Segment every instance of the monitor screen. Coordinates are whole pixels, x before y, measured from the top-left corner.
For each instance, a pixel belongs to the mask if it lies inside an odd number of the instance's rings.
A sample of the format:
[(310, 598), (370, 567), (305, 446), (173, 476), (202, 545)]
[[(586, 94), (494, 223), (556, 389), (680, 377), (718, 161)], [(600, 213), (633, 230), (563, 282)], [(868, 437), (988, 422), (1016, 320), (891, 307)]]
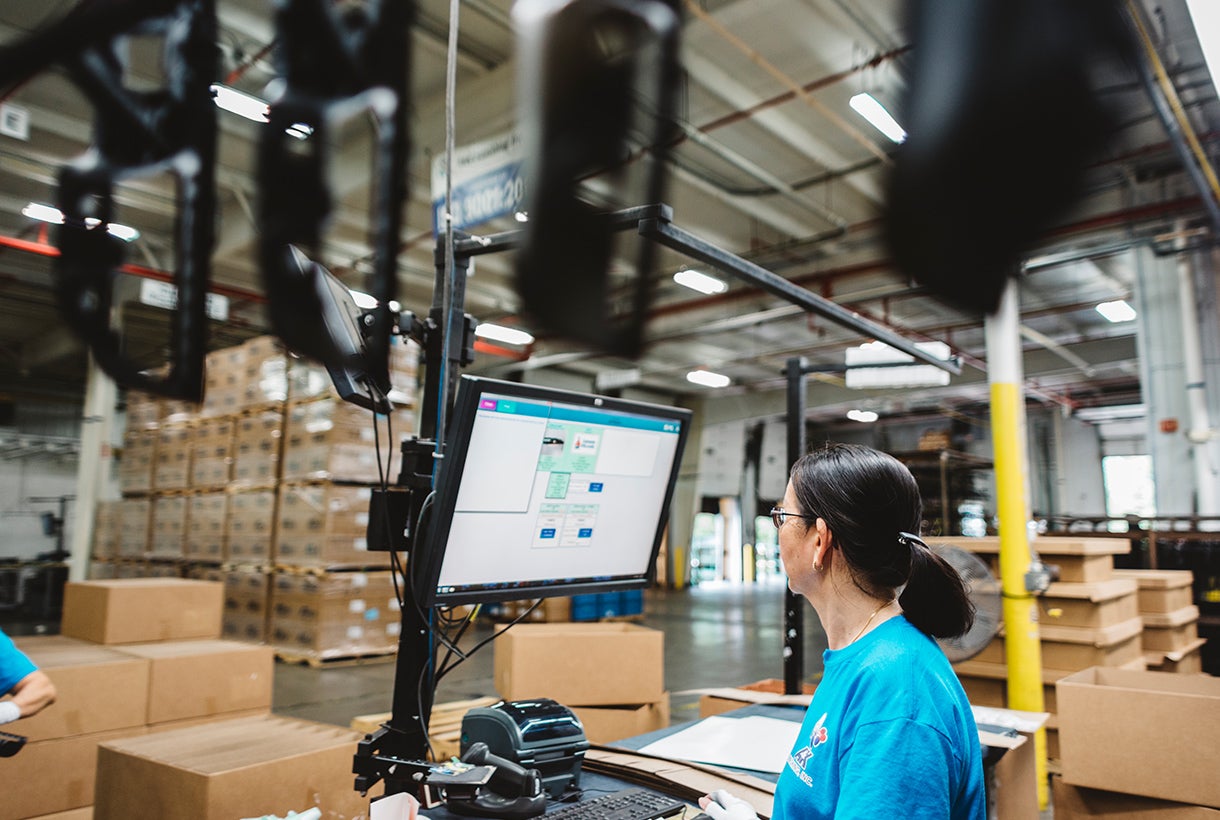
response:
[(691, 420), (689, 410), (463, 375), (460, 381), (435, 496), (417, 548), (421, 564), (415, 567), (419, 600), (424, 605), (474, 603), (645, 587), (651, 577)]

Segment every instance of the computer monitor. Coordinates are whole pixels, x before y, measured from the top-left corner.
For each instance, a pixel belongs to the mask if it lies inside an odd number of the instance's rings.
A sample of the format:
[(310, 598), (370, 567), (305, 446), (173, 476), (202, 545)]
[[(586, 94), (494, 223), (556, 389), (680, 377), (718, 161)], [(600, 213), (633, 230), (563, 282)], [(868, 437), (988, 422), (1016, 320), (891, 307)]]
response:
[(417, 550), (422, 565), (416, 566), (417, 596), (423, 605), (450, 605), (640, 588), (648, 585), (661, 541), (691, 419), (689, 410), (463, 375), (460, 380), (435, 495)]

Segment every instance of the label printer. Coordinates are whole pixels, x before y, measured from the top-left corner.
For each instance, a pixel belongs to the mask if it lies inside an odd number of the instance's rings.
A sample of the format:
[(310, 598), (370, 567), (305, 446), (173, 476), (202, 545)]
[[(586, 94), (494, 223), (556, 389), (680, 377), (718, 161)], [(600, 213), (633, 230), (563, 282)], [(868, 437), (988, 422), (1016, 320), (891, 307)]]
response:
[(537, 769), (541, 776), (544, 788), (553, 799), (578, 786), (582, 763), (589, 745), (581, 722), (569, 708), (549, 699), (502, 701), (492, 706), (470, 709), (464, 717), (461, 725), (460, 748), (464, 754), (476, 741), (486, 743), (491, 753), (514, 762), (527, 769)]

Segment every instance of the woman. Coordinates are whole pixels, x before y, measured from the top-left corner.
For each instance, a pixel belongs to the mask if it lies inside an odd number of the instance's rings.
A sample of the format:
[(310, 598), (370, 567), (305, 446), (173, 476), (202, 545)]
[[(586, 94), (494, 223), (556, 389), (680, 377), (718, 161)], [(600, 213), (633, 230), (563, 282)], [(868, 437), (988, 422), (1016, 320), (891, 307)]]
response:
[[(971, 626), (974, 612), (958, 574), (917, 536), (922, 507), (917, 486), (908, 469), (889, 455), (861, 446), (836, 444), (803, 457), (793, 466), (784, 499), (772, 512), (790, 589), (806, 598), (817, 612), (828, 639), (823, 675), (776, 788), (772, 818), (776, 820), (823, 818), (979, 818), (987, 817), (980, 744), (969, 703), (947, 659), (933, 639), (961, 634)], [(739, 820), (754, 813), (719, 791), (699, 801), (714, 820)]]

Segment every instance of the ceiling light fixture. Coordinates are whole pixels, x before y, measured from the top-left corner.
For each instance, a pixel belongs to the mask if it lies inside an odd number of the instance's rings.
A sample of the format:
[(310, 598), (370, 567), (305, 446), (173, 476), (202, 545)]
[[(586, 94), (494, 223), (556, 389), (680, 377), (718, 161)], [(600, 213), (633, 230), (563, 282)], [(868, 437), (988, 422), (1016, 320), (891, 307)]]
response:
[(853, 409), (847, 412), (847, 418), (854, 421), (864, 423), (871, 423), (877, 421), (879, 416), (875, 411)]
[(722, 388), (727, 386), (731, 383), (731, 379), (725, 375), (702, 369), (698, 369), (688, 372), (686, 375), (687, 380), (692, 383), (713, 388)]
[(529, 345), (535, 341), (535, 337), (522, 329), (502, 326), (491, 323), (483, 322), (476, 327), (475, 334), (479, 337), (503, 343), (517, 345)]
[(1120, 323), (1134, 320), (1137, 316), (1136, 312), (1125, 300), (1119, 300), (1103, 302), (1096, 306), (1096, 311), (1112, 323)]
[(523, 211), (514, 211), (514, 219), (518, 222), (523, 223), (528, 222), (529, 218), (527, 212)]
[[(22, 214), (28, 217), (54, 224), (64, 224), (64, 219), (62, 212), (54, 207), (38, 203), (31, 202), (22, 209)], [(131, 243), (140, 236), (140, 232), (135, 228), (119, 223), (108, 223), (106, 231), (115, 237)], [(92, 228), (100, 224), (100, 220), (93, 217), (87, 217), (85, 222), (88, 227)]]
[(715, 277), (693, 270), (683, 269), (674, 274), (673, 279), (678, 284), (705, 294), (712, 295), (725, 292), (728, 288), (727, 283)]
[(213, 84), (209, 87), (213, 93), (215, 104), (222, 109), (256, 122), (269, 122), (269, 106), (267, 102), (224, 85), (218, 84)]
[(903, 143), (907, 137), (907, 133), (881, 103), (868, 93), (863, 92), (857, 94), (850, 98), (849, 105), (859, 114), (878, 130), (895, 143)]
[(1220, 91), (1220, 5), (1213, 0), (1186, 0), (1186, 5), (1194, 26), (1198, 40), (1214, 86)]

